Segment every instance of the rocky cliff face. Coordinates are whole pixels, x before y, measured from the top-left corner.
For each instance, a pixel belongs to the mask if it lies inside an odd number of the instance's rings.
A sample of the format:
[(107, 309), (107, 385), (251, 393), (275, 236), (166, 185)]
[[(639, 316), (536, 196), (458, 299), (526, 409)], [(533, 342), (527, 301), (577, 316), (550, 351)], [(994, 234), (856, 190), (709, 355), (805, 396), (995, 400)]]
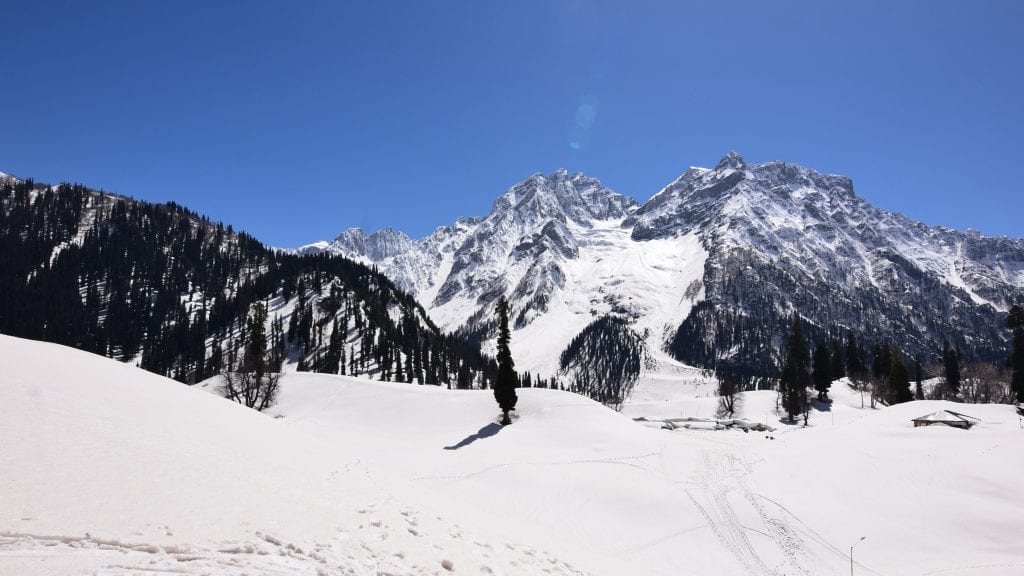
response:
[(744, 319), (763, 338), (779, 334), (786, 318), (797, 312), (809, 321), (816, 336), (851, 330), (866, 341), (890, 341), (923, 358), (933, 358), (945, 338), (958, 342), (968, 356), (994, 360), (1004, 352), (1001, 313), (1024, 296), (1024, 241), (928, 226), (900, 215), (875, 208), (854, 193), (852, 180), (781, 162), (749, 165), (733, 152), (711, 170), (692, 169), (642, 207), (631, 220), (633, 238), (641, 241), (695, 230), (710, 253), (703, 278), (707, 297), (701, 314), (691, 315), (670, 344), (677, 357), (705, 365), (723, 357), (722, 349), (731, 350), (736, 362), (766, 366), (773, 351), (753, 341), (744, 346), (743, 335), (723, 341), (712, 319), (733, 316)]
[(481, 306), (491, 306), (502, 296), (509, 298), (518, 314), (515, 326), (523, 327), (530, 312), (544, 313), (554, 291), (565, 289), (567, 277), (564, 268), (565, 263), (578, 258), (580, 249), (577, 233), (592, 229), (595, 224), (620, 219), (636, 208), (636, 202), (604, 187), (595, 179), (578, 174), (570, 177), (565, 171), (558, 171), (547, 177), (537, 174), (511, 188), (496, 200), (490, 214), (475, 225), (453, 252), (451, 266), (430, 306), (440, 307), (456, 299), (471, 300)]

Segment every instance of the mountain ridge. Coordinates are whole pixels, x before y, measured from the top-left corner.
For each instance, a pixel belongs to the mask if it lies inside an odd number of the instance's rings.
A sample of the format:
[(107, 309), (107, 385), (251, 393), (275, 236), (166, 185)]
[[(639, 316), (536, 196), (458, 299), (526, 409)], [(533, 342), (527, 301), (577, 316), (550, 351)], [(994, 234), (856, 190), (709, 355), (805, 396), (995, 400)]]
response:
[[(557, 171), (548, 176), (534, 174), (504, 191), (484, 218), (464, 220), (458, 234), (424, 236), (413, 250), (397, 258), (366, 259), (419, 298), (442, 327), (470, 335), (487, 347), (491, 332), (489, 307), (501, 296), (510, 300), (519, 339), (536, 337), (526, 328), (552, 311), (578, 333), (589, 323), (607, 315), (625, 319), (646, 340), (649, 353), (669, 352), (674, 359), (710, 369), (735, 365), (767, 375), (774, 371), (787, 321), (794, 312), (811, 321), (811, 338), (824, 339), (854, 333), (868, 343), (896, 342), (912, 355), (933, 359), (944, 338), (961, 345), (967, 358), (994, 360), (1005, 343), (999, 318), (1012, 303), (1024, 299), (1024, 239), (933, 226), (874, 206), (855, 192), (852, 179), (781, 161), (751, 164), (733, 150), (711, 168), (691, 167), (642, 204), (606, 188), (594, 177)], [(587, 277), (606, 259), (632, 252), (638, 260), (667, 258), (652, 268), (608, 274), (602, 285), (587, 285)], [(691, 304), (666, 310), (652, 294), (622, 289), (623, 284), (648, 282), (660, 268), (690, 270), (655, 287)], [(559, 372), (556, 350), (542, 358), (520, 346), (523, 369)], [(561, 349), (571, 337), (561, 333), (543, 345)], [(682, 243), (676, 247), (655, 246), (652, 241)], [(683, 246), (687, 238), (707, 253)]]
[(381, 379), (465, 387), (481, 385), (492, 372), (490, 362), (476, 349), (440, 332), (421, 306), (380, 272), (352, 260), (328, 254), (295, 254), (266, 246), (250, 236), (173, 203), (155, 204), (68, 184), (53, 186), (10, 178), (0, 185), (0, 333), (64, 344), (117, 359), (190, 384), (235, 368), (247, 342), (247, 319), (259, 303), (264, 308), (268, 363), (281, 369), (371, 375)]

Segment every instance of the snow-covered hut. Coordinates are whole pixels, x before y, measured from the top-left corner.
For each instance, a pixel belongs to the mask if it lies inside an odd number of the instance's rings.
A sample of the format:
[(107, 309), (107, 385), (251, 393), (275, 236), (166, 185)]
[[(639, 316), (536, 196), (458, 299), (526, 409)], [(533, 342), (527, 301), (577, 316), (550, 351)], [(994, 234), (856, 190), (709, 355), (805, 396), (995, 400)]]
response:
[(940, 424), (965, 429), (969, 428), (980, 420), (973, 417), (948, 410), (941, 410), (930, 414), (913, 419), (914, 427), (927, 426), (935, 424)]

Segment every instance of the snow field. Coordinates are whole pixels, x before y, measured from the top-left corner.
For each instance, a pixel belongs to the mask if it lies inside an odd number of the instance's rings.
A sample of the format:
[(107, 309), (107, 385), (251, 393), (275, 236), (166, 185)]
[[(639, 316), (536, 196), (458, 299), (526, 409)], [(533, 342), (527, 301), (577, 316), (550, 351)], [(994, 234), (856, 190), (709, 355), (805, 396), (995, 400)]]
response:
[[(974, 429), (913, 428), (909, 419), (952, 405), (941, 402), (914, 402), (891, 408), (859, 410), (859, 394), (836, 382), (830, 413), (815, 412), (809, 428), (777, 424), (777, 433), (654, 429), (631, 420), (660, 406), (666, 418), (713, 403), (692, 371), (678, 367), (682, 391), (673, 396), (672, 375), (642, 383), (636, 401), (618, 414), (584, 398), (557, 390), (521, 389), (517, 422), (506, 429), (492, 424), (497, 411), (490, 391), (463, 391), (304, 373), (286, 374), (279, 403), (262, 415), (203, 392), (109, 360), (57, 346), (0, 336), (0, 574), (480, 574), (823, 575), (849, 572), (848, 546), (866, 535), (856, 552), (857, 574), (999, 576), (1024, 573), (1024, 545), (1021, 540), (1024, 499), (1017, 488), (1024, 471), (1024, 428), (1008, 406), (953, 406), (982, 420)], [(774, 407), (774, 392), (749, 392), (747, 417)]]
[(386, 491), (361, 461), (351, 459), (343, 447), (360, 439), (352, 435), (339, 444), (312, 436), (297, 426), (118, 362), (59, 346), (0, 336), (0, 575), (63, 574), (439, 574), (457, 570), (469, 573), (511, 574), (512, 566), (542, 565), (556, 575), (577, 573), (557, 559), (509, 540), (487, 542), (449, 520), (443, 509), (410, 507), (400, 496)]

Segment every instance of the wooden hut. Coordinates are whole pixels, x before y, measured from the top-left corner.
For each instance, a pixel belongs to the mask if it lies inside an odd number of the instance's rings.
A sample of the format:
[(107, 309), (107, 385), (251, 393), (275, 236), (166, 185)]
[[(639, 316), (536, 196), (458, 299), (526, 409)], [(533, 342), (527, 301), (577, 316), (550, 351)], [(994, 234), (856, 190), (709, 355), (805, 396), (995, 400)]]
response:
[(948, 410), (941, 410), (930, 414), (913, 419), (914, 427), (938, 424), (959, 428), (968, 429), (980, 420), (973, 417)]

